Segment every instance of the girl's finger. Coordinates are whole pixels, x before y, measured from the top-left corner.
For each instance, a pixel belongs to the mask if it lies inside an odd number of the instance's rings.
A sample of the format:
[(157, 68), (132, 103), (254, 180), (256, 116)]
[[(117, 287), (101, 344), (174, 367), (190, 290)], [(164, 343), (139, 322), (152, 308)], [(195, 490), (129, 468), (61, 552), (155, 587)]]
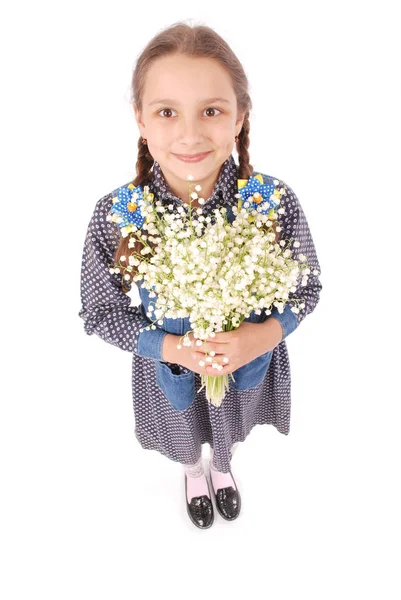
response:
[(228, 364), (214, 363), (214, 364), (219, 366), (214, 366), (210, 364), (205, 364), (205, 369), (208, 374), (217, 375), (215, 376), (220, 375), (225, 373), (225, 367), (226, 367), (230, 366)]
[(199, 366), (212, 367), (214, 370), (213, 364), (225, 366), (229, 363), (229, 358), (224, 355), (210, 356), (206, 356), (200, 353), (192, 353), (192, 357), (198, 362)]

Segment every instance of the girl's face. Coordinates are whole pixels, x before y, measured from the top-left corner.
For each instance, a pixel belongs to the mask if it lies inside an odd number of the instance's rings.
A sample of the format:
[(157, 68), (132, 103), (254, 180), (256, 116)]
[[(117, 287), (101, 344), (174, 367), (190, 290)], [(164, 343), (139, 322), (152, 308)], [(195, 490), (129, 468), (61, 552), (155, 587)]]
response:
[[(188, 175), (192, 175), (194, 182), (199, 182), (202, 188), (199, 195), (207, 199), (212, 191), (222, 165), (232, 153), (235, 142), (234, 137), (240, 133), (245, 115), (237, 115), (237, 103), (229, 75), (215, 59), (174, 55), (157, 59), (149, 69), (146, 79), (141, 114), (134, 104), (135, 117), (142, 137), (146, 138), (150, 153), (160, 165), (167, 182), (175, 194), (182, 197), (183, 201), (188, 201)], [(210, 153), (200, 162), (184, 162), (176, 155), (191, 155), (206, 152)]]

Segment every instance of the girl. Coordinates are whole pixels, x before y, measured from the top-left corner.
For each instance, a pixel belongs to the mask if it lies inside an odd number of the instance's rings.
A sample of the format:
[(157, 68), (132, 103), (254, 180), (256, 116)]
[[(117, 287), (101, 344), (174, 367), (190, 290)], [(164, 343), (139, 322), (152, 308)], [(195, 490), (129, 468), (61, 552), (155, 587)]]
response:
[[(290, 422), (290, 365), (285, 339), (316, 306), (322, 286), (318, 278), (310, 275), (307, 286), (302, 287), (304, 309), (295, 314), (288, 303), (281, 315), (275, 306), (270, 314), (252, 315), (234, 331), (217, 333), (205, 346), (177, 347), (179, 338), (190, 329), (189, 319), (164, 319), (166, 324), (154, 330), (139, 330), (150, 323), (147, 314), (149, 298), (145, 289), (138, 286), (141, 306), (130, 306), (130, 298), (121, 287), (123, 277), (110, 272), (109, 265), (130, 254), (127, 237), (122, 237), (117, 224), (108, 218), (115, 196), (124, 197), (133, 187), (146, 185), (158, 200), (177, 209), (189, 207), (188, 175), (201, 186), (204, 217), (215, 209), (237, 205), (237, 180), (255, 176), (248, 152), (251, 102), (246, 75), (240, 63), (226, 42), (209, 27), (178, 23), (162, 31), (151, 40), (139, 56), (132, 79), (132, 104), (140, 133), (135, 179), (106, 195), (97, 202), (88, 228), (84, 246), (81, 276), (81, 316), (87, 334), (96, 334), (106, 341), (132, 354), (132, 386), (136, 437), (143, 448), (157, 450), (170, 459), (183, 465), (187, 511), (192, 523), (203, 529), (211, 526), (214, 520), (212, 497), (202, 464), (202, 443), (210, 444), (210, 477), (217, 510), (225, 520), (234, 520), (240, 514), (241, 498), (231, 470), (230, 461), (239, 442), (244, 440), (256, 424), (272, 424), (281, 433), (288, 435)], [(301, 242), (297, 252), (306, 255), (310, 267), (320, 268), (305, 214), (293, 190), (288, 185), (280, 203), (285, 209), (275, 236), (292, 237)], [(206, 350), (215, 353), (213, 359), (225, 369), (218, 374), (233, 373), (237, 383), (230, 381), (230, 388), (219, 408), (209, 403), (201, 386), (201, 374), (217, 374), (204, 359)], [(280, 187), (287, 184), (269, 175), (260, 174), (264, 184)], [(238, 166), (232, 155), (234, 144), (238, 154)], [(137, 251), (142, 247), (137, 240)]]

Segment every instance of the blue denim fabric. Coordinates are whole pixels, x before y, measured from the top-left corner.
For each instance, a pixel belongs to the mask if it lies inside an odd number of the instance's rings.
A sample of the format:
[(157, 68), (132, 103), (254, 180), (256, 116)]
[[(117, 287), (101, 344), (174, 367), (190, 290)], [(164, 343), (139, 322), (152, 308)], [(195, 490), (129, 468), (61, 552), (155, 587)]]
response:
[[(264, 377), (270, 363), (272, 357), (273, 351), (268, 351), (231, 373), (235, 379), (234, 382), (229, 374), (229, 387), (238, 390), (245, 390), (253, 388), (260, 384)], [(266, 316), (263, 311), (259, 315), (252, 311), (249, 316), (243, 320), (246, 321), (256, 323), (261, 323), (266, 320)]]
[[(157, 327), (157, 329), (148, 331), (144, 329), (138, 336), (137, 349), (137, 354), (141, 355), (141, 356), (158, 360), (162, 360), (162, 347), (164, 338), (169, 332)], [(146, 297), (146, 306), (144, 306), (144, 301), (143, 297), (145, 291), (148, 295), (148, 291), (143, 288), (139, 287), (139, 289), (141, 300), (140, 310), (144, 320), (151, 324), (150, 320), (145, 313), (148, 311), (149, 297)]]
[(195, 384), (195, 375), (193, 371), (189, 370), (185, 372), (177, 374), (173, 373), (169, 365), (162, 361), (156, 361), (156, 382), (175, 410), (184, 410), (190, 406), (195, 399), (196, 395)]
[(298, 324), (297, 318), (294, 312), (292, 311), (290, 306), (287, 303), (281, 315), (278, 310), (275, 306), (271, 309), (271, 314), (266, 318), (274, 318), (278, 320), (282, 326), (283, 334), (282, 340), (284, 339), (297, 328)]
[[(156, 330), (144, 331), (139, 334), (138, 343), (138, 354), (155, 359), (156, 375), (156, 382), (174, 408), (178, 410), (184, 410), (190, 406), (196, 397), (195, 382), (195, 372), (188, 370), (179, 374), (174, 373), (171, 368), (162, 358), (162, 345), (164, 337), (168, 333), (182, 336), (191, 329), (189, 318), (182, 318), (174, 319), (164, 317), (162, 328), (158, 325)], [(229, 387), (238, 390), (246, 390), (257, 387), (263, 380), (271, 361), (273, 349), (251, 361), (233, 372), (234, 382), (229, 375)], [(266, 316), (263, 310), (259, 316), (253, 310), (245, 321), (260, 323), (271, 317), (276, 318), (282, 326), (283, 332), (283, 339), (289, 335), (297, 326), (297, 320), (295, 315), (287, 304), (281, 315), (275, 306), (271, 315)], [(149, 291), (140, 284), (138, 288), (141, 300), (141, 311), (145, 321), (151, 322), (146, 315), (150, 303), (157, 299), (149, 297)]]

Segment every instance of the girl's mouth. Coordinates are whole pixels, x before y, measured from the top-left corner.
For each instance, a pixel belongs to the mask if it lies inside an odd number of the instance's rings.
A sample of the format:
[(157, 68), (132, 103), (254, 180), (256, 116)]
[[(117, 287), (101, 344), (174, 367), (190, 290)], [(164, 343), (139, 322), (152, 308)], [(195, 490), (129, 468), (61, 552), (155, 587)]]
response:
[(208, 152), (191, 155), (186, 155), (174, 154), (178, 159), (184, 162), (198, 162), (202, 160), (208, 156), (211, 152), (211, 151)]

